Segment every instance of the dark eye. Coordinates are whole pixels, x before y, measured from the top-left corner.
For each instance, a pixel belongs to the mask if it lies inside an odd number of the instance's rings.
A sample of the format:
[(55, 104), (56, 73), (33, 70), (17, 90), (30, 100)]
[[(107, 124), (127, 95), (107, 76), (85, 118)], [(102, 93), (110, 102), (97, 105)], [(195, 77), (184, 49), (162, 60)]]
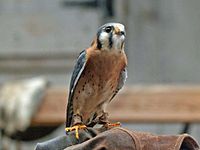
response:
[(113, 27), (109, 26), (105, 28), (105, 31), (108, 33), (110, 33), (112, 29), (112, 28)]

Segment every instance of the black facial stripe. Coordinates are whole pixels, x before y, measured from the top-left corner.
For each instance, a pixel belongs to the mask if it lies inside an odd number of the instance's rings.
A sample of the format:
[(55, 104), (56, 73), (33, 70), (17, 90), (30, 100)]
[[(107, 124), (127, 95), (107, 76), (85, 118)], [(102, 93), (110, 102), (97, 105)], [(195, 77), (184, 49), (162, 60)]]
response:
[(100, 49), (102, 48), (102, 45), (99, 39), (101, 32), (101, 31), (100, 29), (97, 33), (97, 48)]
[(112, 40), (113, 34), (111, 31), (109, 34), (109, 47), (112, 48), (113, 42)]
[[(105, 30), (105, 26), (104, 26), (100, 28), (97, 33), (97, 48), (100, 49), (102, 48), (102, 44), (100, 40), (99, 39), (102, 32), (107, 32)], [(109, 42), (108, 40), (109, 44), (109, 48), (112, 48), (113, 44), (112, 37), (113, 39), (113, 35), (112, 31), (109, 33), (108, 32), (109, 36), (109, 40), (108, 38)], [(112, 27), (111, 25), (112, 30), (114, 29), (113, 25)]]

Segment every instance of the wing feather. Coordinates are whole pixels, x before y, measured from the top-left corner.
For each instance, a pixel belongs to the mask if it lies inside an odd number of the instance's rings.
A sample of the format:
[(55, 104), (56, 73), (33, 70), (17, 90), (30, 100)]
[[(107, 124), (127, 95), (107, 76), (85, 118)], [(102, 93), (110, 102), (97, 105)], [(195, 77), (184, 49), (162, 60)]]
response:
[(77, 57), (77, 61), (76, 63), (71, 77), (70, 86), (68, 101), (67, 109), (66, 120), (66, 127), (69, 127), (71, 124), (73, 113), (73, 100), (74, 90), (81, 75), (85, 67), (86, 61), (86, 52), (84, 49), (80, 54), (78, 58)]

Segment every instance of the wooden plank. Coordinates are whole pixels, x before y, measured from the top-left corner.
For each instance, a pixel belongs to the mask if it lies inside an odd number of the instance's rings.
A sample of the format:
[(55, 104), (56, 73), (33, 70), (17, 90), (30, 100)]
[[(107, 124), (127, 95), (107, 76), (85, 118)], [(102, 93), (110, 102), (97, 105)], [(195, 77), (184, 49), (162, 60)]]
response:
[[(112, 102), (108, 108), (108, 113), (109, 111), (111, 121), (117, 121), (129, 123), (159, 123), (191, 122), (200, 122), (200, 86), (157, 86), (141, 86), (125, 87)], [(67, 93), (67, 88), (63, 88), (52, 88), (48, 89), (44, 99), (43, 103), (35, 116), (32, 121), (32, 126), (45, 125), (52, 125), (61, 124), (65, 122), (65, 118)]]
[(61, 124), (65, 122), (66, 107), (67, 97), (67, 90), (64, 88), (52, 88), (48, 89), (45, 95), (42, 103), (41, 106), (34, 117), (33, 116), (32, 125), (40, 125), (38, 126), (45, 125), (56, 125)]

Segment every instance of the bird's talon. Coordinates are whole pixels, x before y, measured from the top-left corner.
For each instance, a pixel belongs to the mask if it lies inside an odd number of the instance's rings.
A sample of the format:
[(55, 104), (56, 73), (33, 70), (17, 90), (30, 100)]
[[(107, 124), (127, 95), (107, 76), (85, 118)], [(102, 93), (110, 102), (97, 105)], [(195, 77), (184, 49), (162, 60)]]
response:
[(76, 130), (75, 131), (76, 140), (77, 139), (79, 139), (79, 135), (78, 131), (79, 129), (83, 129), (88, 128), (84, 125), (77, 125), (70, 127), (66, 127), (65, 130), (67, 132)]

